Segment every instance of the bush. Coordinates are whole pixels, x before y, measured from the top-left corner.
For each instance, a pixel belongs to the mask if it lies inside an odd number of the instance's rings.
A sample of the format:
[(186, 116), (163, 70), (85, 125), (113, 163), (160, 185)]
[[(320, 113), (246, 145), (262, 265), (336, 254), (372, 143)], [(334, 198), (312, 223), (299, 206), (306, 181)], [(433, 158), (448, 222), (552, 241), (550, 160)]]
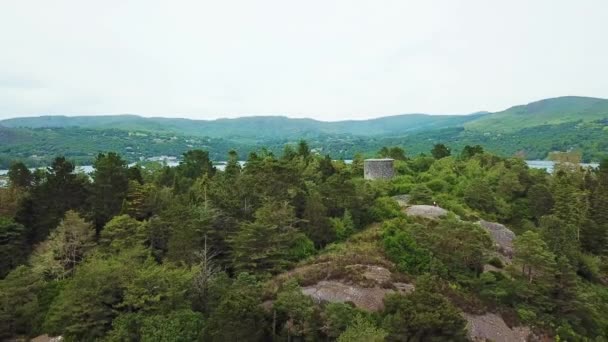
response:
[(401, 216), (401, 209), (399, 205), (396, 201), (389, 197), (381, 197), (376, 199), (373, 205), (370, 209), (372, 216), (375, 221), (383, 221), (388, 219), (395, 218)]
[(443, 192), (447, 190), (449, 185), (448, 183), (441, 179), (434, 179), (426, 183), (426, 186), (436, 193), (437, 192)]
[(495, 267), (500, 268), (502, 269), (504, 266), (503, 261), (502, 263), (501, 259), (496, 256), (494, 256), (488, 261), (488, 265), (489, 264)]
[(428, 204), (432, 203), (433, 199), (432, 200), (433, 193), (431, 189), (427, 186), (423, 184), (418, 184), (412, 188), (412, 190), (410, 193), (410, 199), (411, 203), (420, 204)]

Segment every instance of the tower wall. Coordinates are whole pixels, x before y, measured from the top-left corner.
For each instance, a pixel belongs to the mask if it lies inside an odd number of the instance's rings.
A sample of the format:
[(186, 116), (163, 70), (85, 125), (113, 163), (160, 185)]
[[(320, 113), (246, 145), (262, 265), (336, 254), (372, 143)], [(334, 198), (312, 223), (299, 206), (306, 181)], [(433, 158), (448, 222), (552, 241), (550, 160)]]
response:
[(394, 175), (394, 159), (365, 159), (364, 162), (364, 178), (369, 180), (378, 179), (391, 179)]

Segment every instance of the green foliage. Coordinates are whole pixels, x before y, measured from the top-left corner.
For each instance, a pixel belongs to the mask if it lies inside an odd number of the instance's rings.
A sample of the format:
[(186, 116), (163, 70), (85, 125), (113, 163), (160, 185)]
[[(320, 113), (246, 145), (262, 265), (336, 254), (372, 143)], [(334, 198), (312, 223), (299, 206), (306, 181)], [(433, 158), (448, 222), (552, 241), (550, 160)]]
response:
[[(188, 152), (180, 167), (153, 166), (127, 168), (121, 156), (101, 154), (93, 179), (74, 173), (74, 164), (58, 157), (50, 168), (33, 172), (29, 186), (0, 189), (0, 249), (6, 278), (0, 280), (0, 339), (61, 334), (68, 341), (208, 340), (212, 341), (309, 340), (462, 340), (464, 336), (461, 311), (475, 313), (486, 311), (501, 313), (506, 320), (525, 324), (567, 340), (601, 339), (608, 329), (608, 302), (606, 257), (608, 234), (606, 207), (608, 176), (607, 168), (584, 170), (563, 163), (554, 174), (528, 169), (520, 158), (503, 159), (470, 147), (466, 158), (420, 156), (396, 162), (400, 175), (390, 181), (372, 182), (362, 179), (361, 158), (351, 165), (312, 153), (318, 146), (316, 141), (285, 148), (282, 157), (275, 157), (276, 146), (253, 153), (242, 168), (236, 152), (229, 153), (226, 171), (214, 170), (210, 162), (214, 152)], [(347, 304), (313, 302), (291, 277), (307, 285), (326, 279), (371, 285), (359, 265), (376, 265), (389, 268), (392, 277), (372, 286), (392, 287), (393, 282), (413, 282), (417, 287), (413, 294), (388, 296), (384, 312), (369, 313)], [(512, 263), (503, 264), (486, 229), (476, 223), (480, 218), (505, 224), (516, 233)], [(436, 203), (451, 213), (439, 219), (406, 216), (390, 196), (409, 193), (413, 203)], [(482, 272), (487, 263), (503, 269), (495, 272)], [(347, 149), (348, 138), (339, 143)], [(461, 142), (451, 146), (457, 152)]]
[(384, 158), (389, 158), (397, 160), (406, 160), (405, 151), (404, 149), (398, 146), (394, 146), (389, 148), (387, 147), (382, 147), (378, 153), (378, 156)]
[(427, 185), (423, 184), (418, 184), (413, 187), (410, 193), (410, 201), (415, 204), (431, 204), (433, 197), (433, 192)]
[(25, 266), (19, 266), (8, 274), (0, 283), (0, 338), (7, 339), (17, 334), (23, 334), (28, 335), (32, 332), (38, 330), (39, 320), (39, 312), (41, 304), (38, 297), (44, 287), (44, 285), (41, 278)]
[(9, 271), (25, 261), (26, 254), (24, 248), (26, 240), (25, 239), (25, 228), (24, 226), (9, 219), (0, 216), (0, 279), (4, 278)]
[(276, 299), (273, 304), (273, 308), (277, 313), (279, 322), (282, 326), (282, 330), (289, 340), (293, 337), (303, 337), (312, 334), (313, 322), (313, 302), (311, 298), (301, 292), (301, 289), (295, 280), (290, 280), (284, 284), (278, 293)]
[[(439, 341), (466, 341), (465, 326), (466, 322), (458, 310), (445, 297), (421, 284), (416, 289), (412, 294), (406, 296), (399, 294), (390, 294), (385, 297), (385, 307), (383, 313), (383, 327), (388, 332), (387, 341), (424, 341), (428, 340)], [(436, 279), (423, 277), (420, 283), (437, 281)]]
[(441, 159), (447, 157), (451, 155), (451, 151), (449, 147), (448, 147), (443, 144), (435, 144), (432, 149), (431, 152), (432, 156), (436, 159)]
[(111, 152), (107, 154), (99, 153), (93, 165), (95, 169), (92, 175), (94, 182), (92, 190), (93, 196), (90, 197), (93, 214), (93, 219), (98, 230), (115, 215), (120, 212), (128, 190), (129, 181), (126, 163), (118, 154)]
[(409, 232), (408, 222), (402, 220), (393, 220), (389, 221), (385, 221), (382, 228), (382, 238), (384, 250), (389, 258), (396, 263), (400, 271), (412, 274), (421, 274), (430, 270), (431, 261), (432, 257), (430, 252), (418, 245)]
[(50, 235), (46, 241), (38, 245), (32, 257), (31, 263), (35, 272), (41, 275), (46, 279), (63, 279), (71, 275), (76, 267), (94, 247), (95, 233), (94, 227), (83, 219), (75, 211), (68, 211), (59, 226)]
[(380, 197), (375, 200), (373, 205), (370, 209), (370, 211), (374, 220), (379, 221), (387, 220), (401, 216), (401, 208), (397, 202), (393, 199), (389, 197)]
[(237, 269), (244, 271), (262, 271), (277, 272), (286, 268), (290, 263), (287, 257), (290, 249), (293, 245), (292, 237), (297, 231), (294, 225), (295, 221), (295, 216), (292, 207), (285, 203), (268, 202), (255, 212), (255, 222), (246, 222), (242, 224), (238, 232), (231, 241), (233, 251), (234, 263)]
[(338, 337), (337, 342), (379, 342), (384, 341), (387, 334), (383, 329), (377, 327), (374, 323), (360, 315), (356, 315), (351, 325)]
[(545, 242), (541, 238), (539, 234), (532, 231), (528, 231), (515, 239), (513, 243), (515, 250), (515, 262), (521, 265), (521, 274), (527, 278), (530, 283), (536, 280), (541, 281), (550, 277), (555, 266), (555, 255), (551, 253)]
[(217, 341), (258, 341), (262, 337), (264, 322), (264, 316), (260, 305), (261, 293), (260, 286), (254, 277), (246, 273), (242, 273), (237, 276), (234, 282), (228, 289), (209, 318), (205, 331), (205, 335), (209, 337), (204, 340)]
[(14, 162), (10, 167), (8, 173), (9, 182), (11, 186), (21, 188), (26, 188), (30, 186), (33, 180), (33, 176), (32, 173), (23, 162)]
[(330, 223), (336, 237), (337, 241), (344, 241), (354, 233), (355, 228), (353, 220), (351, 215), (349, 211), (346, 209), (342, 218), (330, 218)]
[(127, 250), (137, 246), (143, 245), (145, 238), (145, 223), (142, 223), (126, 215), (123, 215), (115, 217), (106, 224), (99, 237), (99, 243), (101, 250), (108, 254), (112, 254)]

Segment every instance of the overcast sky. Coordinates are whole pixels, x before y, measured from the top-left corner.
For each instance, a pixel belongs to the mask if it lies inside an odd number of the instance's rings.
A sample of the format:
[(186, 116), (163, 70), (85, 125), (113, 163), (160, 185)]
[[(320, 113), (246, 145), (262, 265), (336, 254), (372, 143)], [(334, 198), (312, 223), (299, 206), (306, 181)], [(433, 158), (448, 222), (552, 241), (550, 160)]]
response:
[(106, 0), (102, 1), (64, 0), (0, 0), (0, 118), (52, 114), (80, 115), (132, 113), (147, 116), (187, 117), (203, 119), (252, 115), (282, 115), (330, 120), (367, 118), (404, 113), (458, 114), (485, 110), (494, 111), (544, 98), (566, 95), (608, 97), (608, 0), (516, 0), (372, 1), (288, 0), (200, 1)]

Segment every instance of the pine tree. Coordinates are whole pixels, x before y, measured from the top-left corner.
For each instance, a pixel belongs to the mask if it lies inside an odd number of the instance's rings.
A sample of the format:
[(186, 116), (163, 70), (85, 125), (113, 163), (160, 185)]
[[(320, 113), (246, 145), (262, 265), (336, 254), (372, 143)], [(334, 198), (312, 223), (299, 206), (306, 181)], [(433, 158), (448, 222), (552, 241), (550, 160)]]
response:
[(527, 231), (518, 237), (513, 241), (515, 252), (514, 263), (521, 265), (521, 274), (527, 278), (530, 283), (544, 279), (551, 275), (555, 266), (555, 255), (550, 252), (546, 244), (541, 238), (539, 234), (532, 231)]

